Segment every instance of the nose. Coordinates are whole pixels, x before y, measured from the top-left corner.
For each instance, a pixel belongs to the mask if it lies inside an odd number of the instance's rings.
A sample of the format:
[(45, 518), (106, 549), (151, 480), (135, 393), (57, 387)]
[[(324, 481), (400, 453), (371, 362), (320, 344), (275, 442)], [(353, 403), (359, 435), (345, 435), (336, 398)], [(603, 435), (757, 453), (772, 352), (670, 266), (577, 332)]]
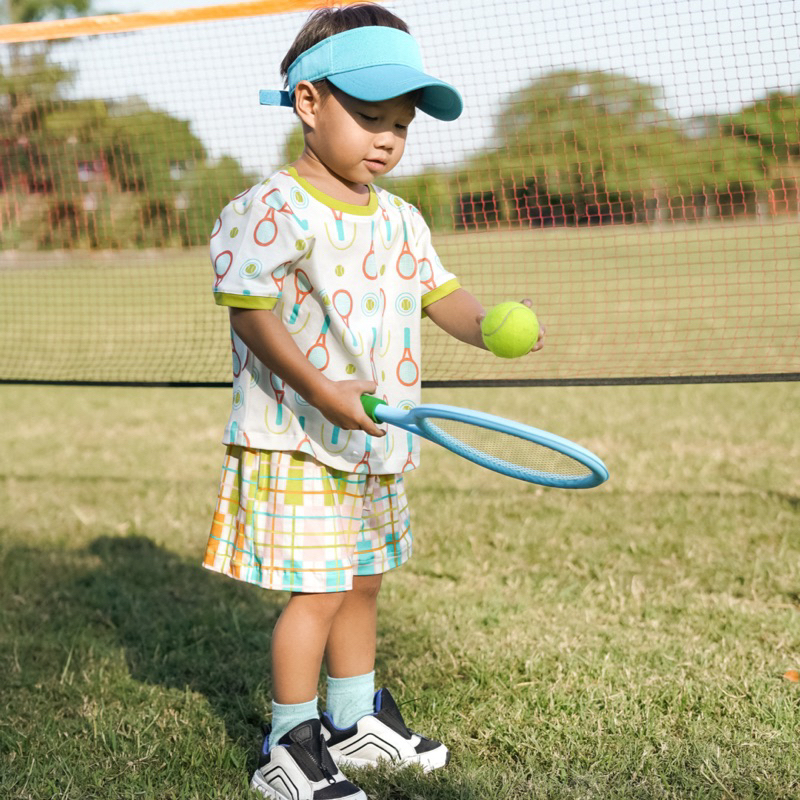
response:
[(389, 130), (385, 130), (376, 135), (374, 141), (374, 146), (379, 149), (385, 150), (389, 152), (393, 150), (395, 143), (395, 136), (393, 132)]

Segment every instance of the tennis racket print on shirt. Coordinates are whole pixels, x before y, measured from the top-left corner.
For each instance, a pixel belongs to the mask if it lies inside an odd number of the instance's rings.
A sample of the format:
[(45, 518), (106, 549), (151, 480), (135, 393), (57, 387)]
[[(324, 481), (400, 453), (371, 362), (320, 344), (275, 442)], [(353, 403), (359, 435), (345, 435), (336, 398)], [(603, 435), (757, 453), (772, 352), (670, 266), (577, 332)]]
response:
[(373, 380), (377, 383), (379, 382), (377, 370), (374, 359), (374, 353), (378, 338), (378, 333), (377, 328), (373, 327), (372, 330), (372, 343), (369, 354), (370, 364)]
[(294, 275), (294, 279), (296, 294), (296, 299), (291, 313), (288, 322), (291, 326), (295, 323), (301, 307), (306, 298), (312, 293), (313, 287), (306, 273), (303, 269), (296, 269)]
[[(288, 202), (284, 198), (280, 190), (276, 188), (271, 190), (261, 197), (262, 202), (282, 214), (293, 217), (304, 231), (308, 231), (309, 227), (308, 221), (300, 217)], [(302, 200), (303, 195), (302, 190), (296, 189), (292, 192), (293, 198), (298, 206), (302, 208), (308, 205), (308, 199), (305, 195), (305, 205), (303, 205)], [(275, 220), (275, 216), (273, 213), (272, 217), (273, 223)]]
[(413, 358), (411, 347), (411, 329), (407, 326), (404, 330), (404, 350), (396, 371), (397, 379), (405, 386), (413, 386), (418, 382), (419, 376), (419, 367)]
[(220, 216), (218, 216), (215, 222), (211, 233), (210, 238), (211, 239), (215, 238), (219, 233), (222, 227), (222, 221)]
[(250, 351), (245, 347), (245, 356), (244, 361), (237, 351), (235, 339), (233, 335), (233, 330), (231, 330), (232, 369), (233, 377), (238, 378), (249, 361), (250, 355)]
[(381, 213), (386, 233), (386, 237), (384, 238), (380, 224), (378, 228), (379, 235), (384, 249), (389, 250), (393, 242), (392, 224), (387, 211), (381, 206)]
[(292, 419), (291, 411), (288, 411), (288, 418), (285, 425), (282, 429), (284, 412), (285, 382), (270, 370), (269, 378), (277, 404), (277, 409), (275, 417), (275, 428), (272, 428), (269, 421), (269, 408), (268, 406), (265, 415), (265, 423), (270, 432), (275, 433), (283, 433), (289, 429)]
[(352, 222), (353, 228), (352, 237), (347, 242), (345, 231), (343, 216), (343, 212), (335, 209), (331, 209), (334, 218), (336, 234), (335, 232), (336, 241), (331, 237), (331, 233), (327, 222), (323, 223), (329, 243), (337, 250), (344, 250), (349, 249), (355, 241), (357, 234), (357, 226)]
[(429, 291), (433, 291), (436, 287), (435, 279), (432, 265), (429, 259), (424, 258), (419, 261), (419, 271), (420, 281)]
[(413, 462), (413, 437), (411, 433), (406, 433), (407, 441), (407, 449), (408, 453), (407, 458), (405, 463), (401, 469), (401, 472), (404, 472), (412, 470), (415, 468), (415, 464)]
[(291, 265), (291, 261), (282, 263), (271, 273), (271, 277), (278, 290), (279, 296), (282, 292), (286, 274), (286, 268)]
[(410, 248), (407, 226), (404, 223), (403, 228), (404, 240), (401, 252), (396, 263), (396, 269), (399, 276), (405, 280), (410, 280), (416, 275), (417, 269), (417, 261)]
[(233, 254), (231, 250), (226, 250), (219, 253), (214, 260), (215, 282), (215, 288), (218, 288), (224, 278), (229, 272), (233, 262)]
[(326, 314), (322, 329), (314, 345), (306, 352), (306, 357), (309, 362), (320, 371), (324, 371), (328, 366), (330, 359), (330, 354), (327, 347), (326, 338), (330, 323), (330, 316)]
[(278, 227), (275, 220), (276, 210), (270, 206), (267, 210), (263, 218), (257, 223), (253, 232), (253, 239), (256, 244), (263, 247), (269, 246), (277, 239), (278, 233)]
[[(338, 426), (333, 425), (329, 438), (326, 438), (326, 426), (324, 421), (321, 426), (321, 443), (325, 450), (332, 454), (337, 455), (343, 452), (348, 446), (353, 432), (352, 430), (344, 431)], [(346, 436), (341, 435), (346, 432)]]
[(370, 248), (365, 257), (362, 263), (362, 271), (365, 277), (369, 280), (375, 280), (378, 278), (379, 270), (375, 253), (375, 223), (373, 219), (371, 226)]
[(370, 469), (369, 460), (371, 452), (371, 436), (367, 435), (365, 441), (365, 451), (360, 461), (353, 467), (353, 473), (358, 474), (370, 473)]
[(314, 451), (311, 442), (305, 430), (305, 422), (306, 420), (304, 416), (298, 416), (298, 422), (304, 435), (302, 437), (295, 446), (294, 449), (299, 452), (303, 452), (314, 456)]
[[(346, 328), (342, 333), (342, 343), (355, 355), (360, 355), (363, 351), (363, 339), (361, 342), (360, 353), (354, 352), (359, 346), (359, 337), (350, 329), (349, 320), (353, 310), (353, 301), (352, 296), (348, 290), (337, 290), (334, 294), (332, 300), (333, 307), (339, 315)], [(348, 346), (348, 338), (351, 346)]]

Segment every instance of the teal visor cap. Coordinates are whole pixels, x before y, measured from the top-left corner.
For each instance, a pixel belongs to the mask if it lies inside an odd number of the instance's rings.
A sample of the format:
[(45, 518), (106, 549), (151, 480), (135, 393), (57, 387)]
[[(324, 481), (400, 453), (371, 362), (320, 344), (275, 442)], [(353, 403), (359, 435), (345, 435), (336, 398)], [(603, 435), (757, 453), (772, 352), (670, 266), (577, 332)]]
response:
[(456, 119), (462, 113), (463, 101), (457, 90), (449, 84), (425, 73), (419, 48), (412, 36), (397, 29), (380, 26), (367, 26), (350, 30), (325, 39), (303, 53), (293, 62), (288, 71), (288, 91), (260, 91), (260, 102), (264, 105), (292, 106), (292, 97), (298, 83), (303, 80), (314, 82), (325, 78), (343, 92), (364, 102), (377, 102), (390, 99), (417, 90), (422, 90), (417, 106), (422, 111), (440, 120), (449, 121)]

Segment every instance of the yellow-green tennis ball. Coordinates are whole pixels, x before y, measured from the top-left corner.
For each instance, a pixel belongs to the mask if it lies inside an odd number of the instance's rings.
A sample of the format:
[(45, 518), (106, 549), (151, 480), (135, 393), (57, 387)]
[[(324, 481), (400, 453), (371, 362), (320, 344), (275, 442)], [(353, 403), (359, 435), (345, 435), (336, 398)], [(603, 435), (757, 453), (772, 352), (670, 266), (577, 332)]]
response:
[(517, 302), (504, 302), (491, 308), (482, 322), (481, 327), (483, 341), (489, 350), (498, 357), (507, 358), (517, 358), (529, 353), (537, 341), (539, 333), (539, 324), (535, 313), (525, 305)]

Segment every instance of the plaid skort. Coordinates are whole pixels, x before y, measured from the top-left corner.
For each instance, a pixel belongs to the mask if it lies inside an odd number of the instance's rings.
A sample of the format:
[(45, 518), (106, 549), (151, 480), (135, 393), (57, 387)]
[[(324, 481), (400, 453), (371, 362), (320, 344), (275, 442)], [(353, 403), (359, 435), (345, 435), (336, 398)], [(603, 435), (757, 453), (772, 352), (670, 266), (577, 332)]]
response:
[(226, 451), (215, 514), (203, 564), (207, 568), (265, 588), (309, 593), (351, 590), (354, 575), (376, 575), (401, 565), (411, 556), (412, 542), (409, 511), (402, 475), (373, 475), (348, 473), (328, 467), (305, 454), (295, 452), (265, 451), (230, 445)]

